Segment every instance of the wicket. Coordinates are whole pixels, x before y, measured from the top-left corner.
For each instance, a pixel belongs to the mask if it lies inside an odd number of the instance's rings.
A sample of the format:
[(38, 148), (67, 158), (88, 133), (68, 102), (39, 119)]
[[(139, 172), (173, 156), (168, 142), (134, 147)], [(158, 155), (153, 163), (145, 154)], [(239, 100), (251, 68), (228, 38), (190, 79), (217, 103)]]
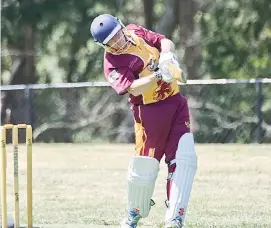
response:
[(13, 156), (13, 161), (14, 177), (13, 181), (14, 191), (14, 228), (20, 228), (19, 197), (19, 178), (18, 174), (19, 170), (18, 171), (19, 166), (18, 151), (18, 138), (19, 136), (18, 129), (26, 129), (26, 137), (27, 159), (27, 168), (26, 166), (27, 174), (27, 228), (32, 228), (33, 224), (32, 213), (32, 125), (21, 124), (15, 125), (9, 124), (5, 124), (7, 125), (1, 126), (1, 194), (2, 216), (2, 228), (6, 228), (8, 223), (7, 208), (7, 191), (6, 172), (7, 166), (6, 161), (7, 163), (6, 146), (6, 130), (11, 129), (12, 131)]

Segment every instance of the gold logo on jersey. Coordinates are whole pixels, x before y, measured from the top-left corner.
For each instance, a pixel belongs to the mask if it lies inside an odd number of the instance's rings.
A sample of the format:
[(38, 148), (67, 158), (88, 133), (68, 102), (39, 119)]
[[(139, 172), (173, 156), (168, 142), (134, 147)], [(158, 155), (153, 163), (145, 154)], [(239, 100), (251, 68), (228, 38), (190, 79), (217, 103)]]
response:
[(158, 101), (161, 100), (162, 100), (172, 95), (173, 93), (172, 88), (170, 84), (163, 81), (159, 81), (157, 82), (158, 86), (154, 91), (153, 94), (153, 99)]

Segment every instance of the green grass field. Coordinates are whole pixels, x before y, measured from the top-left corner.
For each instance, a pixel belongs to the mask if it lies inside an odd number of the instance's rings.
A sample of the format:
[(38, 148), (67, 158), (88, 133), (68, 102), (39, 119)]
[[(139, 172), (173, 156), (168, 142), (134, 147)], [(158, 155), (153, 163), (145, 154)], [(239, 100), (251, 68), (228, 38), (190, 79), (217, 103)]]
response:
[[(73, 228), (83, 226), (92, 228), (99, 227), (110, 227), (117, 226), (120, 220), (125, 216), (126, 194), (126, 174), (129, 158), (133, 153), (134, 146), (130, 145), (50, 144), (34, 144), (33, 149), (33, 206), (34, 224), (73, 224)], [(258, 227), (271, 227), (271, 145), (196, 145), (199, 161), (199, 167), (197, 172), (186, 219), (186, 227), (193, 228), (221, 227), (225, 228)], [(149, 217), (141, 221), (140, 227), (162, 227), (164, 217), (166, 193), (165, 187), (167, 171), (163, 160), (153, 199), (157, 204), (153, 207)], [(20, 181), (21, 213), (22, 223), (25, 223), (26, 181), (26, 174), (25, 169), (26, 163), (24, 146), (19, 146), (20, 157)], [(10, 144), (8, 150), (8, 207), (10, 213), (13, 207), (12, 188), (12, 154)]]

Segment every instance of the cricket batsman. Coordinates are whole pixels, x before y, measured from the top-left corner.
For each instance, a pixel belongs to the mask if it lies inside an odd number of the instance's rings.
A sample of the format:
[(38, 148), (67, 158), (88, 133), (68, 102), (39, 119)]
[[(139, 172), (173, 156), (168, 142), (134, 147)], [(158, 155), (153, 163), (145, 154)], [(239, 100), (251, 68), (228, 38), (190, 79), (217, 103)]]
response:
[(166, 213), (165, 218), (165, 228), (179, 228), (183, 226), (194, 179), (197, 168), (197, 157), (195, 150), (193, 135), (190, 131), (189, 112), (186, 98), (180, 94), (177, 81), (186, 82), (183, 72), (174, 53), (175, 49), (173, 42), (163, 35), (156, 33), (134, 24), (130, 24), (125, 27), (118, 18), (108, 14), (102, 14), (93, 20), (90, 30), (95, 42), (105, 49), (104, 60), (104, 74), (113, 89), (120, 95), (129, 94), (129, 100), (134, 117), (135, 137), (135, 153), (131, 159), (128, 170), (128, 216), (120, 224), (122, 228), (133, 228), (137, 227), (139, 219), (147, 217), (154, 202), (152, 198), (159, 169), (160, 160), (165, 156), (165, 161), (168, 166)]

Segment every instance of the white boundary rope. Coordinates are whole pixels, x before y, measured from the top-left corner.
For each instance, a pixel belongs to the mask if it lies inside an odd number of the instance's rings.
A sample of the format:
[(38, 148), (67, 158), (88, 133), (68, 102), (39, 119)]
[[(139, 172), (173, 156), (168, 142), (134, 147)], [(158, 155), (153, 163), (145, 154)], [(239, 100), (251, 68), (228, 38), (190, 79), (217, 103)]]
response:
[[(106, 87), (110, 86), (108, 82), (98, 81), (94, 81), (96, 82), (90, 82), (68, 83), (46, 84), (34, 84), (12, 85), (4, 85), (0, 87), (1, 92), (2, 91), (15, 90), (34, 89), (38, 89), (57, 88), (70, 88), (91, 87)], [(258, 79), (216, 79), (194, 80), (188, 80), (186, 84), (187, 85), (205, 85), (224, 84), (250, 84), (261, 83), (266, 84), (271, 83), (271, 78), (260, 78)], [(179, 85), (183, 85), (182, 83), (178, 83)]]

